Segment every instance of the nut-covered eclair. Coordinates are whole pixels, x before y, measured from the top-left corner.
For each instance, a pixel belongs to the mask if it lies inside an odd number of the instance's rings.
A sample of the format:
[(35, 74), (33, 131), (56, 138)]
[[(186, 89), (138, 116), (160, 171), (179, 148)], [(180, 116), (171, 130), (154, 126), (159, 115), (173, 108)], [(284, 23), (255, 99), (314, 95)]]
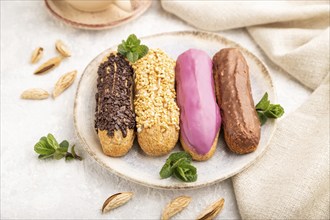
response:
[(225, 140), (231, 151), (239, 154), (243, 154), (253, 152), (258, 146), (260, 138), (260, 123), (255, 109), (251, 91), (249, 72), (249, 68), (246, 61), (240, 51), (234, 48), (227, 48), (221, 50), (213, 56), (213, 73), (214, 77), (217, 101), (221, 110)]
[(134, 72), (130, 64), (122, 55), (121, 55), (114, 52), (104, 58), (98, 69), (97, 89), (96, 100), (95, 127), (104, 153), (109, 156), (117, 157), (125, 155), (132, 147), (135, 136), (134, 132), (135, 124), (135, 114), (133, 108), (133, 76)]
[(177, 100), (180, 110), (180, 141), (185, 151), (192, 155), (192, 159), (201, 161), (209, 159), (214, 154), (218, 140), (221, 122), (221, 118), (214, 91), (214, 82), (212, 72), (212, 61), (208, 55), (203, 51), (195, 49), (190, 49), (179, 56), (177, 60), (176, 69), (176, 78)]
[(175, 75), (174, 71), (175, 65), (175, 61), (159, 49), (148, 51), (147, 55), (137, 61), (132, 65), (135, 73), (135, 88), (134, 105), (136, 117), (138, 142), (143, 151), (148, 155), (153, 156), (160, 156), (169, 153), (174, 147), (178, 140), (179, 126), (179, 109), (175, 101), (176, 96), (175, 87)]

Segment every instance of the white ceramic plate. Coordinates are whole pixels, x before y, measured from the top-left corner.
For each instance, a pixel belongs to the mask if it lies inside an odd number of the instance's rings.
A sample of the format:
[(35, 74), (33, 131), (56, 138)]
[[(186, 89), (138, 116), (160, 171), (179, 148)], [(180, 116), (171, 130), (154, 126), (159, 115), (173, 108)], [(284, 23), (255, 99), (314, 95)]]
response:
[[(112, 158), (103, 154), (97, 135), (94, 129), (94, 112), (96, 103), (95, 100), (97, 73), (98, 66), (103, 58), (109, 51), (117, 48), (117, 45), (99, 54), (86, 68), (81, 78), (77, 89), (74, 108), (74, 112), (75, 128), (85, 150), (102, 166), (114, 173), (124, 178), (150, 187), (172, 189), (194, 188), (206, 186), (226, 179), (240, 172), (245, 169), (259, 158), (265, 150), (270, 141), (275, 130), (275, 122), (270, 120), (262, 127), (260, 143), (256, 151), (252, 153), (244, 155), (236, 155), (228, 150), (221, 134), (216, 151), (213, 157), (207, 161), (203, 162), (193, 162), (193, 165), (197, 167), (198, 173), (198, 178), (196, 182), (190, 183), (184, 183), (174, 178), (162, 179), (159, 176), (159, 172), (168, 155), (161, 157), (150, 157), (145, 155), (136, 142), (131, 150), (126, 156), (119, 158)], [(147, 45), (151, 48), (160, 48), (170, 55), (174, 59), (183, 52), (190, 48), (197, 48), (206, 51), (212, 59), (214, 54), (222, 48), (231, 47), (239, 48), (244, 55), (249, 65), (252, 90), (253, 97), (256, 103), (267, 90), (270, 100), (275, 101), (275, 90), (269, 74), (263, 63), (254, 55), (239, 45), (219, 35), (202, 32), (174, 32), (172, 33), (164, 33), (142, 38), (142, 43)], [(182, 150), (179, 142), (172, 152)]]

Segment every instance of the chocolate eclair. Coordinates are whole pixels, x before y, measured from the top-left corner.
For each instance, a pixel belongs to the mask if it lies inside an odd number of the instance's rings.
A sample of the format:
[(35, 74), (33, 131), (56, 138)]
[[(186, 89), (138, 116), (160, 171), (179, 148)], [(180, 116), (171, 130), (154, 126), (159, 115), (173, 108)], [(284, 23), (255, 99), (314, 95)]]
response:
[(107, 156), (117, 157), (125, 155), (132, 147), (135, 136), (134, 132), (135, 124), (135, 114), (133, 108), (133, 79), (134, 71), (129, 62), (121, 55), (114, 52), (104, 58), (98, 69), (97, 89), (96, 98), (95, 123), (95, 128), (98, 134), (103, 151)]
[(239, 50), (234, 48), (227, 48), (221, 50), (213, 56), (213, 73), (215, 84), (215, 88), (217, 100), (221, 113), (225, 140), (231, 151), (240, 154), (245, 154), (255, 151), (260, 141), (260, 122), (254, 106), (254, 102), (252, 97), (248, 65), (245, 59)]

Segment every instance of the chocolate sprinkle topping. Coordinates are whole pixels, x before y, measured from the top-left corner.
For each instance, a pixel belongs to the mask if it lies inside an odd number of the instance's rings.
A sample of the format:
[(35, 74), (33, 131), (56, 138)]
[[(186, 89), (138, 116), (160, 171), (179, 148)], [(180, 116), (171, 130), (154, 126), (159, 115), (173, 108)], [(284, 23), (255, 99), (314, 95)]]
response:
[(115, 130), (121, 130), (123, 137), (127, 137), (127, 129), (134, 129), (135, 125), (135, 115), (132, 106), (132, 97), (131, 99), (132, 90), (133, 76), (134, 72), (128, 61), (126, 61), (122, 55), (110, 54), (106, 61), (101, 64), (98, 69), (97, 92), (95, 96), (97, 105), (95, 112), (95, 127), (96, 131), (101, 130), (107, 130), (109, 136), (113, 137)]

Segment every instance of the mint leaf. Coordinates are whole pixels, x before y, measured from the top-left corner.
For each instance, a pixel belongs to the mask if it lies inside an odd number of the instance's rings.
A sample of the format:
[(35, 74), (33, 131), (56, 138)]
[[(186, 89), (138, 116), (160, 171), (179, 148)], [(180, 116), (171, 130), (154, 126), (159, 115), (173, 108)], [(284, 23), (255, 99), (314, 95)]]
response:
[(39, 142), (35, 144), (34, 149), (35, 152), (42, 155), (50, 155), (54, 153), (55, 151), (55, 149), (50, 146), (46, 143), (42, 141), (39, 141)]
[(59, 147), (61, 148), (56, 149), (56, 153), (63, 153), (65, 155), (68, 149), (69, 148), (62, 147), (64, 148)]
[(267, 116), (265, 116), (263, 112), (257, 112), (259, 119), (259, 120), (262, 126), (263, 125), (265, 124), (267, 120)]
[(126, 40), (122, 40), (122, 42), (120, 45), (119, 44), (117, 49), (118, 53), (119, 53), (125, 57), (132, 63), (136, 62), (139, 59), (146, 55), (148, 51), (149, 50), (147, 46), (143, 45), (140, 45), (141, 41), (133, 34), (131, 34)]
[(175, 152), (170, 155), (163, 166), (160, 172), (159, 173), (162, 179), (163, 178), (167, 178), (173, 175), (177, 178), (183, 181), (188, 182), (196, 181), (197, 179), (197, 169), (193, 166), (190, 164), (192, 159), (190, 155), (188, 153), (184, 152)]
[(137, 61), (139, 58), (139, 54), (135, 52), (133, 52), (133, 63)]
[(183, 157), (184, 158), (181, 158), (174, 162), (171, 167), (174, 169), (175, 168), (180, 166), (185, 163), (190, 163), (190, 162), (187, 158)]
[(47, 141), (49, 145), (50, 145), (55, 149), (57, 149), (59, 146), (58, 142), (56, 140), (52, 134), (48, 134), (47, 137)]
[(172, 176), (173, 172), (173, 168), (172, 170), (171, 166), (169, 162), (166, 162), (163, 166), (160, 172), (159, 171), (160, 176), (162, 179), (167, 178), (171, 176)]
[(174, 172), (174, 176), (179, 179), (186, 182), (193, 182), (197, 180), (197, 169), (195, 167), (188, 163), (184, 163), (180, 165), (180, 166), (176, 168)]
[(138, 53), (139, 57), (139, 59), (143, 57), (148, 53), (149, 49), (148, 47), (144, 45), (140, 45), (140, 46), (136, 48), (136, 52)]
[(186, 152), (182, 151), (183, 152), (176, 152), (171, 154), (168, 159), (172, 161), (173, 161), (173, 163), (181, 158), (185, 158), (189, 160), (190, 162), (192, 159), (191, 155)]
[(69, 154), (65, 156), (65, 160), (68, 161), (70, 161), (74, 159), (74, 157), (70, 154)]
[(65, 140), (63, 141), (59, 144), (60, 148), (65, 149), (65, 153), (68, 149), (69, 147), (69, 142)]
[(128, 52), (126, 56), (128, 60), (132, 63), (134, 63), (137, 59), (138, 61), (139, 55), (135, 52), (130, 52), (132, 51)]
[(270, 101), (268, 99), (268, 93), (266, 92), (262, 98), (256, 106), (256, 110), (260, 110), (264, 111), (267, 110), (270, 104)]
[(46, 159), (54, 156), (52, 155), (54, 154), (49, 154), (51, 155), (39, 155), (38, 158), (41, 159)]
[(75, 151), (75, 145), (73, 145), (71, 149), (71, 153), (74, 158), (80, 160), (82, 160), (82, 157), (78, 156)]
[(133, 53), (131, 51), (126, 54), (126, 58), (131, 62), (133, 63), (134, 58), (133, 57)]
[(268, 99), (268, 94), (267, 91), (259, 102), (255, 107), (256, 110), (260, 121), (261, 125), (265, 124), (268, 118), (277, 118), (281, 117), (284, 113), (284, 111), (283, 107), (278, 104), (270, 104), (270, 102)]
[(183, 181), (187, 182), (188, 180), (186, 177), (184, 172), (182, 168), (180, 167), (179, 167), (175, 169), (174, 174), (175, 177)]
[(264, 114), (269, 118), (277, 118), (281, 117), (284, 113), (284, 109), (278, 104), (271, 104), (267, 110)]
[(126, 41), (126, 45), (131, 46), (129, 47), (134, 47), (136, 45), (140, 45), (140, 41), (135, 34), (131, 34), (131, 36), (130, 34)]
[(53, 158), (57, 160), (63, 159), (62, 158), (66, 155), (60, 152), (57, 152), (55, 153)]
[(41, 159), (53, 158), (58, 160), (63, 158), (63, 157), (67, 158), (65, 159), (70, 161), (71, 157), (75, 159), (82, 160), (82, 158), (76, 154), (75, 150), (74, 149), (74, 144), (71, 149), (72, 154), (68, 152), (69, 146), (69, 142), (65, 140), (63, 140), (59, 145), (55, 138), (52, 134), (48, 134), (47, 137), (41, 137), (39, 141), (35, 144), (34, 149), (34, 151), (38, 154), (39, 154), (38, 158)]
[(125, 47), (126, 46), (122, 44), (118, 46), (117, 50), (120, 54), (125, 55), (126, 55), (126, 54), (128, 51), (129, 50)]

